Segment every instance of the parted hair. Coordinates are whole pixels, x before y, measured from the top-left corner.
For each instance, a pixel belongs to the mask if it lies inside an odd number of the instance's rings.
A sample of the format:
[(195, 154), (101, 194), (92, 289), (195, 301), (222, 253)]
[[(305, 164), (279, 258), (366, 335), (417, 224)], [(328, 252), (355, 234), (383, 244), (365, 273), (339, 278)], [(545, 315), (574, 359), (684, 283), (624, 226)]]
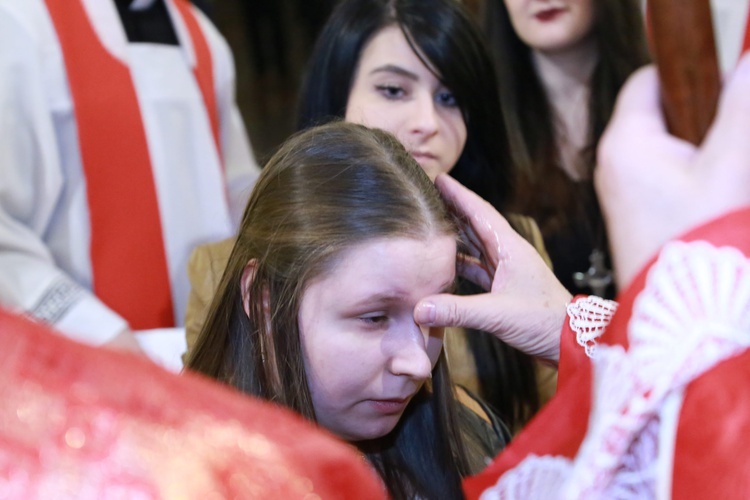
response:
[[(430, 179), (397, 140), (388, 133), (352, 124), (336, 122), (299, 132), (286, 141), (265, 166), (247, 205), (233, 250), (188, 367), (233, 386), (246, 393), (282, 404), (315, 422), (315, 415), (301, 350), (298, 321), (301, 298), (311, 281), (334, 268), (345, 250), (375, 239), (401, 237), (421, 239), (438, 233), (457, 237), (457, 228)], [(460, 496), (460, 478), (468, 472), (466, 453), (457, 421), (457, 408), (443, 354), (433, 370), (433, 379), (413, 398), (396, 428), (386, 437), (359, 445), (382, 476), (393, 498)], [(242, 284), (244, 268), (254, 262), (254, 274), (243, 304)]]

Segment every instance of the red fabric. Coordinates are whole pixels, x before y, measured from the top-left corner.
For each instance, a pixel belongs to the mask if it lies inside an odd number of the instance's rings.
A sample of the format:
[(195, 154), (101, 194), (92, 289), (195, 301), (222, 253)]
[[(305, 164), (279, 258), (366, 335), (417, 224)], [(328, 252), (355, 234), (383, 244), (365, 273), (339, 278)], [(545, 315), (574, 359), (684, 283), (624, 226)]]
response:
[(214, 86), (212, 57), (208, 44), (199, 26), (198, 21), (187, 0), (175, 0), (175, 5), (187, 27), (193, 44), (196, 60), (194, 74), (203, 98), (216, 146), (217, 153), (221, 158), (221, 149), (219, 122), (219, 117)]
[(464, 491), (468, 499), (479, 498), (483, 491), (496, 483), (500, 476), (517, 465), (531, 453), (538, 455), (554, 454), (570, 458), (574, 457), (587, 430), (591, 401), (589, 396), (592, 390), (591, 383), (591, 366), (583, 348), (577, 344), (574, 333), (569, 329), (566, 321), (561, 338), (561, 349), (560, 370), (558, 374), (558, 389), (555, 395), (484, 471), (477, 475), (463, 480)]
[(744, 53), (750, 49), (750, 10), (748, 10), (748, 17), (746, 22), (746, 26), (744, 35), (742, 49), (741, 53)]
[[(673, 480), (674, 498), (747, 498), (750, 494), (750, 455), (747, 444), (750, 434), (750, 393), (747, 382), (750, 378), (750, 350), (741, 355), (721, 363), (688, 386), (678, 425)], [(477, 499), (484, 490), (495, 484), (502, 475), (530, 455), (555, 455), (571, 458), (575, 456), (586, 434), (592, 394), (592, 370), (582, 347), (574, 348), (573, 332), (564, 332), (561, 341), (561, 360), (557, 393), (499, 456), (481, 474), (464, 480), (464, 490), (468, 499)], [(680, 239), (684, 241), (706, 240), (717, 246), (732, 245), (750, 256), (750, 207), (733, 212), (690, 231)], [(627, 330), (635, 299), (644, 288), (648, 271), (656, 259), (655, 255), (618, 299), (619, 306), (606, 332), (599, 339), (600, 343), (624, 345), (627, 349)]]
[(174, 326), (171, 289), (163, 240), (159, 209), (145, 132), (135, 91), (128, 68), (103, 47), (79, 0), (45, 0), (61, 45), (74, 106), (90, 213), (93, 289), (100, 299), (128, 321), (134, 330)]
[(172, 375), (139, 356), (76, 344), (38, 324), (0, 310), (0, 461), (4, 498), (285, 498), (377, 499), (386, 496), (378, 478), (349, 445), (342, 443), (286, 409), (247, 397), (194, 374)]
[[(582, 365), (587, 365), (589, 362), (587, 356), (583, 355), (585, 350), (578, 344), (575, 331), (571, 327), (567, 317), (563, 325), (560, 337), (560, 359), (558, 365), (558, 386), (557, 391), (561, 390), (563, 385), (580, 369)], [(582, 295), (574, 297), (571, 303), (575, 303), (578, 300), (583, 299), (588, 296)]]
[(750, 419), (750, 350), (740, 355), (721, 363), (689, 385), (683, 402), (676, 440), (676, 449), (680, 451), (675, 458), (673, 476), (673, 499), (717, 498), (726, 499), (743, 499), (750, 498)]

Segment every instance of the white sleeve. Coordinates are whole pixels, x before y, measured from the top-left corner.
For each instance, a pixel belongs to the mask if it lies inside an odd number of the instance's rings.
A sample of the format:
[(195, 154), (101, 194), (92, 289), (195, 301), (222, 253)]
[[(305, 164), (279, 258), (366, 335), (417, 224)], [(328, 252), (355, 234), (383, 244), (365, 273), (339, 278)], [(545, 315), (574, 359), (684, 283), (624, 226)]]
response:
[(65, 214), (56, 213), (56, 208), (67, 185), (62, 171), (58, 144), (44, 86), (47, 81), (41, 61), (43, 56), (50, 56), (40, 47), (39, 39), (30, 29), (29, 13), (44, 15), (39, 2), (30, 2), (21, 8), (14, 2), (0, 2), (0, 305), (20, 313), (24, 313), (50, 324), (73, 339), (93, 344), (105, 342), (127, 327), (127, 323), (58, 267), (43, 238), (55, 218)]
[(251, 191), (259, 174), (260, 170), (253, 153), (241, 115), (236, 103), (235, 90), (235, 73), (233, 57), (226, 41), (211, 23), (202, 13), (198, 11), (198, 18), (202, 29), (210, 46), (213, 63), (215, 85), (217, 97), (217, 105), (220, 123), (220, 136), (226, 181), (230, 204), (230, 211), (234, 227), (238, 226)]

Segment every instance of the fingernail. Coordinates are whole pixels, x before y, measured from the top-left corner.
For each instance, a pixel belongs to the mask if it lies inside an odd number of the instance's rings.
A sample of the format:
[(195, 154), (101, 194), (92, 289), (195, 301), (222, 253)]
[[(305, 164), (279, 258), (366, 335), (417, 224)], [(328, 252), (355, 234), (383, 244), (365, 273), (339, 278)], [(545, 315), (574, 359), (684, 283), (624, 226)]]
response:
[(430, 325), (434, 323), (436, 319), (436, 307), (434, 303), (430, 302), (424, 302), (419, 304), (415, 311), (415, 321), (419, 324), (426, 325)]

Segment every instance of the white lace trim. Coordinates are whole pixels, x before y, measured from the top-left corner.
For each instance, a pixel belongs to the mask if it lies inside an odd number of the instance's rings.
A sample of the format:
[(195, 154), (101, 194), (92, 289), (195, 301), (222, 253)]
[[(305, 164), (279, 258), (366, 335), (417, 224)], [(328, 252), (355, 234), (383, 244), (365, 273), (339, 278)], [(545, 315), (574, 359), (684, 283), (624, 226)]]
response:
[(572, 467), (570, 460), (560, 457), (530, 455), (510, 473), (503, 475), (496, 485), (484, 491), (479, 500), (544, 500), (554, 498), (561, 490), (570, 474)]
[(645, 288), (636, 299), (628, 327), (629, 351), (618, 345), (601, 345), (593, 359), (593, 404), (587, 434), (573, 462), (562, 457), (529, 457), (507, 473), (481, 497), (486, 499), (557, 498), (655, 498), (658, 464), (665, 459), (671, 460), (671, 450), (659, 450), (659, 436), (670, 431), (662, 426), (665, 401), (672, 395), (679, 394), (687, 384), (720, 362), (750, 347), (750, 261), (735, 248), (716, 248), (705, 242), (674, 242), (665, 246), (657, 262), (648, 273)]
[(570, 327), (576, 334), (576, 340), (579, 345), (584, 347), (586, 355), (590, 358), (594, 356), (597, 344), (596, 339), (603, 334), (610, 322), (618, 306), (617, 302), (600, 298), (596, 296), (589, 296), (575, 301), (567, 306), (567, 313), (569, 317), (569, 323)]

